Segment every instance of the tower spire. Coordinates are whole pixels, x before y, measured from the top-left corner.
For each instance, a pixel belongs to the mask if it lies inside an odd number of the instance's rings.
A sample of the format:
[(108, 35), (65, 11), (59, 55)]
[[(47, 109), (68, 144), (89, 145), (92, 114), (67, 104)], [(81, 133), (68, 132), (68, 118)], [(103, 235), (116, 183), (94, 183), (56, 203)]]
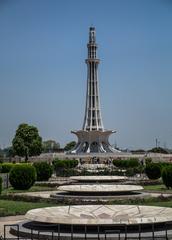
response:
[(84, 119), (83, 130), (91, 131), (98, 130), (104, 130), (101, 116), (100, 103), (99, 96), (98, 75), (98, 65), (100, 61), (97, 58), (97, 51), (96, 36), (96, 32), (94, 27), (90, 27), (89, 32), (89, 43), (87, 44), (88, 52), (88, 58), (86, 59), (87, 69), (87, 87), (86, 100), (85, 115)]
[(99, 94), (98, 67), (100, 61), (97, 57), (97, 53), (96, 34), (95, 27), (89, 27), (89, 38), (87, 46), (88, 51), (88, 55), (86, 60), (87, 68), (87, 84), (86, 99), (85, 114), (83, 126), (82, 130), (76, 131), (72, 131), (78, 138), (78, 142), (74, 148), (69, 152), (74, 154), (91, 153), (112, 153), (118, 151), (113, 148), (109, 143), (108, 139), (110, 134), (114, 133), (116, 131), (106, 130), (105, 132), (103, 125), (101, 114)]

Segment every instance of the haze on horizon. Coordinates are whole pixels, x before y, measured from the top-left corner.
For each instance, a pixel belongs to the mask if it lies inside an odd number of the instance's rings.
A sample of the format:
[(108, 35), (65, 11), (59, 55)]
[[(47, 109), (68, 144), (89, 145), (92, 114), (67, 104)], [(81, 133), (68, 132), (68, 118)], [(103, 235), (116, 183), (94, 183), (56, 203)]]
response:
[(106, 129), (116, 129), (117, 133), (111, 137), (111, 144), (117, 143), (120, 148), (149, 148), (154, 147), (156, 137), (161, 145), (172, 149), (172, 96), (171, 92), (172, 86), (172, 32), (171, 28), (172, 18), (172, 4), (170, 0), (147, 0), (143, 1), (133, 0), (106, 0), (85, 1), (75, 0), (71, 1), (67, 0), (25, 0), (0, 0), (0, 107), (1, 111), (0, 118), (0, 146), (4, 147), (10, 145), (16, 129), (20, 123), (25, 122), (36, 126), (44, 140), (53, 139), (59, 142), (62, 146), (69, 141), (76, 140), (75, 136), (70, 133), (71, 130), (78, 130), (82, 128), (85, 108), (85, 103), (87, 68), (85, 62), (87, 55), (88, 30), (91, 25), (95, 25), (98, 47), (98, 56), (101, 61), (99, 67), (100, 97), (103, 121)]

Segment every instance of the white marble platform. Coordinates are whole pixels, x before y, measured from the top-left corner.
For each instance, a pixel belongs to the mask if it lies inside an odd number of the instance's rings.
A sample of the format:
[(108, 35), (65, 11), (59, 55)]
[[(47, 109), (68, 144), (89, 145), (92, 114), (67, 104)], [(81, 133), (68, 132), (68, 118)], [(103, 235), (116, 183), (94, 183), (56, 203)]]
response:
[(57, 190), (61, 191), (72, 192), (86, 192), (90, 193), (95, 192), (93, 193), (98, 192), (106, 193), (109, 192), (127, 192), (144, 190), (142, 186), (134, 185), (120, 185), (112, 184), (114, 185), (106, 184), (99, 184), (87, 185), (83, 184), (85, 185), (66, 185), (58, 187)]
[(125, 176), (97, 176), (93, 175), (95, 176), (71, 176), (70, 178), (71, 180), (82, 181), (87, 181), (85, 182), (89, 181), (87, 182), (92, 181), (92, 182), (94, 181), (96, 182), (97, 181), (101, 182), (106, 181), (120, 181), (129, 179)]
[(125, 205), (78, 205), (74, 206), (63, 206), (43, 208), (36, 209), (28, 211), (25, 216), (27, 220), (49, 223), (69, 224), (82, 225), (82, 224), (87, 225), (87, 224), (92, 225), (98, 225), (96, 224), (104, 225), (117, 224), (121, 223), (129, 225), (133, 224), (156, 223), (170, 221), (172, 221), (172, 208), (159, 207), (151, 206)]

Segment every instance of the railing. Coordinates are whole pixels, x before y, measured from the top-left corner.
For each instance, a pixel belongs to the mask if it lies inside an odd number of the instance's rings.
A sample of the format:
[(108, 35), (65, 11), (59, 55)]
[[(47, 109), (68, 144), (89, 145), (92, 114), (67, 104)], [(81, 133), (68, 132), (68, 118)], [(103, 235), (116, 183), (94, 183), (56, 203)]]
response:
[[(172, 222), (166, 222), (163, 227), (163, 229), (158, 229), (154, 224), (150, 224), (150, 227), (148, 231), (144, 229), (144, 224), (138, 224), (138, 229), (133, 232), (128, 227), (126, 224), (120, 224), (114, 225), (115, 227), (113, 230), (113, 226), (103, 230), (101, 225), (97, 225), (97, 230), (93, 232), (94, 236), (90, 239), (105, 240), (111, 239), (118, 240), (127, 240), (131, 239), (132, 240), (136, 239), (137, 240), (145, 239), (158, 240), (156, 239), (168, 240), (172, 239), (172, 237), (171, 232), (169, 235), (169, 230), (172, 230)], [(61, 228), (60, 224), (53, 224), (51, 225), (55, 228), (50, 230), (48, 229), (40, 229), (34, 230), (33, 228), (28, 230), (23, 236), (21, 225), (17, 224), (6, 224), (5, 226), (4, 224), (4, 229), (3, 236), (0, 236), (0, 240), (31, 240), (36, 239), (40, 240), (42, 239), (55, 240), (59, 240), (64, 239), (64, 234), (66, 233), (61, 234)], [(89, 226), (85, 225), (83, 227), (83, 233), (79, 232), (77, 236), (76, 235), (77, 231), (74, 231), (75, 225), (71, 225), (70, 230), (67, 234), (67, 238), (65, 239), (69, 239), (73, 240), (76, 239), (80, 240), (82, 239), (89, 240), (90, 238), (88, 231)], [(15, 237), (9, 237), (8, 233), (7, 232), (11, 227), (15, 228)], [(149, 235), (145, 236), (144, 233), (148, 233), (149, 232)], [(39, 227), (38, 223), (36, 227)], [(161, 234), (158, 233), (160, 230)]]

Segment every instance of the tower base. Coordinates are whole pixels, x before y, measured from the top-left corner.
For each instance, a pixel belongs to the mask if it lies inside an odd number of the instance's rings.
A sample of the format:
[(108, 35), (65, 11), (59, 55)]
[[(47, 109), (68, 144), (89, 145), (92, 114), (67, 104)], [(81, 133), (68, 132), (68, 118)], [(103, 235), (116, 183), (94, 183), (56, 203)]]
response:
[(69, 153), (73, 154), (92, 153), (115, 153), (120, 152), (112, 147), (109, 142), (108, 139), (111, 134), (117, 132), (115, 131), (110, 131), (112, 130), (104, 131), (98, 130), (94, 131), (90, 131), (81, 130), (77, 131), (72, 131), (78, 138), (78, 142), (76, 145)]

